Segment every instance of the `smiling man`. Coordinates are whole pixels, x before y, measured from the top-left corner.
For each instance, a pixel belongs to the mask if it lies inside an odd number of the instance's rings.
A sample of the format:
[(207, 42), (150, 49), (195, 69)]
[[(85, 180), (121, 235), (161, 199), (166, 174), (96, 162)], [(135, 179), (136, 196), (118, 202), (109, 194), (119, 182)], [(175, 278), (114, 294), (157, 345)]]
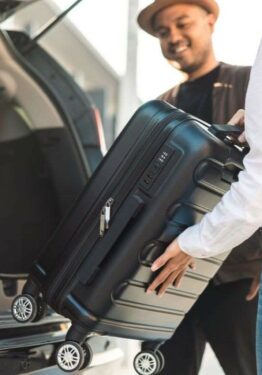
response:
[(210, 36), (212, 32), (216, 17), (215, 13), (208, 13), (205, 9), (193, 4), (177, 4), (166, 8), (156, 14), (153, 21), (154, 34), (159, 38), (163, 54), (168, 60), (176, 62), (179, 69), (188, 74), (188, 79), (192, 80), (201, 76), (217, 66), (218, 64), (215, 57)]
[[(261, 235), (257, 231), (251, 238), (233, 251), (176, 331), (173, 337), (160, 348), (166, 358), (166, 366), (161, 374), (176, 375), (198, 375), (206, 343), (210, 343), (225, 373), (232, 375), (256, 375), (255, 350), (255, 333), (258, 281), (262, 262)], [(155, 0), (155, 2), (144, 9), (138, 16), (138, 22), (141, 28), (150, 34), (159, 39), (162, 52), (164, 56), (173, 66), (186, 74), (185, 82), (168, 90), (160, 98), (210, 123), (227, 123), (237, 110), (244, 107), (246, 91), (249, 79), (250, 67), (234, 66), (220, 62), (216, 59), (212, 42), (212, 36), (219, 11), (217, 3), (213, 0)], [(157, 282), (158, 293), (162, 294), (170, 283), (177, 281), (177, 274), (174, 272), (161, 282), (158, 277), (148, 289), (154, 292)], [(188, 265), (191, 260), (189, 255), (184, 261)], [(164, 267), (160, 275), (165, 273)]]

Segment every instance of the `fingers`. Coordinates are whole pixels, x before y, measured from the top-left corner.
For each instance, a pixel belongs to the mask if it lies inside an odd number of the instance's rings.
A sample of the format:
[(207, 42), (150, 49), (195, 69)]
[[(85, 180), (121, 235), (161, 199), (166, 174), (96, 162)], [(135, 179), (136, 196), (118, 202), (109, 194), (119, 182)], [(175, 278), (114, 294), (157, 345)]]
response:
[(245, 111), (244, 109), (239, 109), (230, 120), (228, 123), (228, 124), (235, 125), (244, 125)]
[(176, 271), (175, 271), (165, 277), (162, 274), (162, 279), (163, 279), (160, 283), (160, 279), (158, 280), (159, 282), (157, 288), (160, 284), (161, 286), (157, 293), (159, 297), (162, 297), (170, 285), (174, 285), (175, 287), (175, 284), (179, 286), (180, 282), (184, 275), (186, 271), (187, 270), (182, 271), (182, 272), (178, 270)]
[(164, 266), (171, 257), (170, 254), (167, 253), (167, 249), (163, 254), (154, 261), (151, 267), (151, 270), (154, 272), (158, 270), (159, 269)]
[(256, 296), (257, 295), (259, 290), (259, 285), (258, 287), (252, 290), (250, 290), (246, 297), (246, 300), (249, 301), (253, 300)]
[(255, 298), (258, 293), (260, 285), (258, 280), (256, 278), (252, 281), (251, 286), (249, 292), (246, 297), (246, 300), (249, 301), (250, 301)]
[(149, 286), (146, 293), (151, 293), (155, 290), (159, 288), (158, 295), (162, 295), (166, 290), (170, 284), (174, 284), (176, 280), (176, 287), (178, 287), (182, 278), (184, 275), (188, 266), (193, 267), (194, 263), (190, 257), (186, 255), (182, 255), (183, 259), (178, 263), (176, 259), (172, 259), (168, 261), (163, 269), (157, 276)]
[(245, 135), (245, 132), (244, 132), (238, 137), (238, 141), (241, 143), (243, 143), (247, 142)]
[(191, 260), (189, 264), (189, 268), (191, 268), (193, 270), (197, 269), (196, 268), (195, 261), (193, 260)]
[(173, 286), (176, 288), (179, 288), (181, 283), (181, 281), (184, 276), (186, 272), (186, 270), (185, 270), (181, 272), (176, 278), (173, 282)]
[[(239, 109), (234, 115), (228, 123), (232, 125), (237, 125), (244, 126), (245, 112), (245, 110), (241, 109)], [(233, 141), (241, 146), (242, 144), (246, 143), (245, 131), (241, 135), (236, 138), (237, 137), (232, 137)]]
[(165, 282), (169, 277), (170, 273), (173, 274), (177, 267), (174, 265), (172, 266), (172, 270), (171, 272), (170, 266), (166, 266), (153, 281), (149, 286), (147, 290), (147, 293), (151, 293), (160, 286), (160, 285), (165, 283)]
[(181, 250), (176, 240), (174, 240), (166, 249), (164, 253), (153, 262), (151, 269), (154, 272), (162, 268), (161, 272), (159, 273), (147, 289), (147, 293), (151, 293), (155, 290), (160, 287), (158, 294), (162, 295), (170, 284), (173, 284), (177, 277), (190, 265), (191, 268), (194, 268), (194, 263), (192, 260), (192, 258)]
[(172, 242), (171, 243), (166, 249), (164, 253), (153, 262), (151, 269), (154, 273), (156, 271), (165, 265), (168, 261), (170, 259), (173, 257), (177, 256), (181, 251), (177, 244), (176, 240)]
[(177, 272), (173, 272), (165, 281), (161, 286), (158, 292), (158, 296), (160, 297), (164, 296), (163, 295), (166, 291), (169, 286), (174, 284), (175, 281), (177, 277)]

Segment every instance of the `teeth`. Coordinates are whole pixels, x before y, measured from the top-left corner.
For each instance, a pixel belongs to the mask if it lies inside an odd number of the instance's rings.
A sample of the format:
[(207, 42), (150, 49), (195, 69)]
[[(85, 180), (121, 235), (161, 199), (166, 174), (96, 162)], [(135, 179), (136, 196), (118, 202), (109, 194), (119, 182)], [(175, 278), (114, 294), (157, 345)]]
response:
[(179, 54), (185, 51), (189, 48), (189, 45), (185, 44), (180, 44), (176, 46), (174, 45), (170, 47), (169, 52), (175, 55), (178, 54)]
[(177, 48), (176, 49), (176, 53), (179, 53), (185, 51), (187, 48), (187, 46), (182, 46)]

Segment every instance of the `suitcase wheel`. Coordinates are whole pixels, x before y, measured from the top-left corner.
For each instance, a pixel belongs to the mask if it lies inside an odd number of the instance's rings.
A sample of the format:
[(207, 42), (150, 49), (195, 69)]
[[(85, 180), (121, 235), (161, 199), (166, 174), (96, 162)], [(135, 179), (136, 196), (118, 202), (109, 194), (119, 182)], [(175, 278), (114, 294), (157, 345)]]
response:
[(37, 312), (35, 318), (31, 321), (33, 322), (37, 322), (41, 320), (46, 316), (47, 312), (47, 305), (43, 298), (39, 296), (37, 299)]
[(155, 375), (159, 373), (164, 367), (164, 358), (162, 354), (159, 350), (154, 351), (152, 350), (148, 350), (146, 351), (142, 351), (138, 353), (134, 359), (134, 368), (136, 372), (140, 375)]
[(84, 352), (84, 361), (82, 367), (81, 365), (81, 370), (86, 368), (87, 367), (88, 367), (92, 360), (93, 354), (92, 350), (89, 344), (85, 343), (81, 344), (82, 347)]
[(164, 369), (165, 365), (165, 360), (164, 356), (160, 350), (156, 350), (156, 354), (158, 355), (160, 362), (160, 367), (159, 372), (160, 372)]
[(82, 346), (78, 343), (74, 341), (66, 341), (59, 345), (56, 351), (56, 363), (60, 369), (66, 372), (73, 372), (81, 369), (85, 365), (86, 359), (91, 359), (91, 353), (89, 356), (89, 345)]
[(21, 294), (16, 297), (13, 302), (11, 307), (12, 315), (15, 320), (20, 323), (24, 323), (31, 322), (36, 318), (38, 310), (38, 307), (37, 302), (35, 298), (29, 294)]

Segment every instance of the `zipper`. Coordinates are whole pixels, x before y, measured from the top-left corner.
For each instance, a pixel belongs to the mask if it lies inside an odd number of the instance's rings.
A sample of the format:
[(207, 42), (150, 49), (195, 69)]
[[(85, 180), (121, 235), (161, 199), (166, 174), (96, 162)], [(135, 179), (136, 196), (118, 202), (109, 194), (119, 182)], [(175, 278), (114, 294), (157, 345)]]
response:
[[(81, 221), (75, 230), (76, 233), (80, 229), (83, 224), (87, 227), (90, 222), (90, 227), (97, 217), (97, 212), (100, 212), (100, 209), (96, 201), (102, 202), (100, 201), (106, 200), (106, 196), (109, 194), (104, 194), (104, 190), (113, 191), (121, 180), (119, 176), (121, 177), (123, 169), (124, 169), (126, 164), (132, 162), (134, 158), (134, 154), (141, 152), (144, 147), (144, 143), (141, 139), (143, 134), (145, 133), (146, 129), (144, 129), (140, 136), (133, 146), (129, 148), (128, 152), (126, 153), (124, 157), (126, 160), (125, 162), (123, 161), (119, 164), (118, 169), (111, 180), (106, 187), (106, 190), (103, 186), (100, 196), (96, 198), (93, 204), (90, 208), (87, 214), (83, 217)], [(158, 129), (158, 122), (155, 120), (158, 119), (159, 112), (158, 111), (154, 117), (150, 119), (148, 126), (153, 122), (155, 122), (154, 127), (152, 123), (151, 131), (146, 131), (148, 132), (147, 136), (151, 136), (154, 137), (156, 132)], [(66, 245), (67, 247), (72, 239), (72, 237), (67, 241)], [(169, 112), (168, 118), (171, 117), (171, 112)], [(136, 149), (134, 153), (134, 148)], [(173, 116), (173, 109), (172, 114)]]
[[(129, 183), (132, 181), (137, 181), (135, 176), (139, 176), (145, 169), (145, 160), (143, 156), (132, 169), (132, 173), (129, 173), (124, 182), (115, 193), (113, 198), (112, 194), (116, 186), (119, 186), (119, 180), (115, 183), (111, 189), (111, 193), (108, 192), (107, 196), (112, 196), (108, 198), (100, 211), (99, 218), (96, 215), (92, 216), (92, 221), (95, 222), (90, 232), (90, 242), (94, 246), (98, 240), (103, 238), (109, 227), (110, 222), (112, 219), (112, 206), (115, 202), (114, 217), (117, 212), (117, 210), (132, 189), (134, 185)], [(52, 289), (48, 291), (47, 296), (49, 300), (58, 292), (57, 299), (63, 295), (63, 291), (68, 285), (72, 277), (67, 278), (67, 282), (64, 284), (62, 290), (59, 286), (60, 280), (63, 280), (66, 273), (73, 275), (81, 262), (83, 256), (81, 253), (83, 242), (74, 254), (73, 257), (69, 257), (68, 261), (54, 280)], [(155, 146), (156, 140), (160, 146), (174, 129), (173, 128), (168, 131), (164, 128), (174, 117), (174, 111), (168, 115), (162, 123), (158, 124), (154, 130), (159, 130), (150, 133), (155, 133), (154, 138), (150, 143), (150, 145), (144, 153), (151, 155), (151, 149)], [(121, 196), (122, 191), (126, 192), (121, 200), (116, 203), (118, 196)], [(142, 161), (143, 159), (143, 168), (137, 169), (136, 165)], [(161, 139), (158, 138), (161, 133), (163, 133)], [(138, 151), (131, 154), (133, 155), (137, 155)], [(97, 233), (97, 228), (99, 228), (99, 236)], [(75, 258), (78, 262), (74, 262)]]
[(113, 205), (114, 201), (114, 200), (111, 196), (107, 201), (103, 207), (101, 211), (100, 218), (100, 229), (99, 233), (100, 237), (104, 237), (105, 233), (109, 228), (109, 225), (111, 217), (111, 206)]

